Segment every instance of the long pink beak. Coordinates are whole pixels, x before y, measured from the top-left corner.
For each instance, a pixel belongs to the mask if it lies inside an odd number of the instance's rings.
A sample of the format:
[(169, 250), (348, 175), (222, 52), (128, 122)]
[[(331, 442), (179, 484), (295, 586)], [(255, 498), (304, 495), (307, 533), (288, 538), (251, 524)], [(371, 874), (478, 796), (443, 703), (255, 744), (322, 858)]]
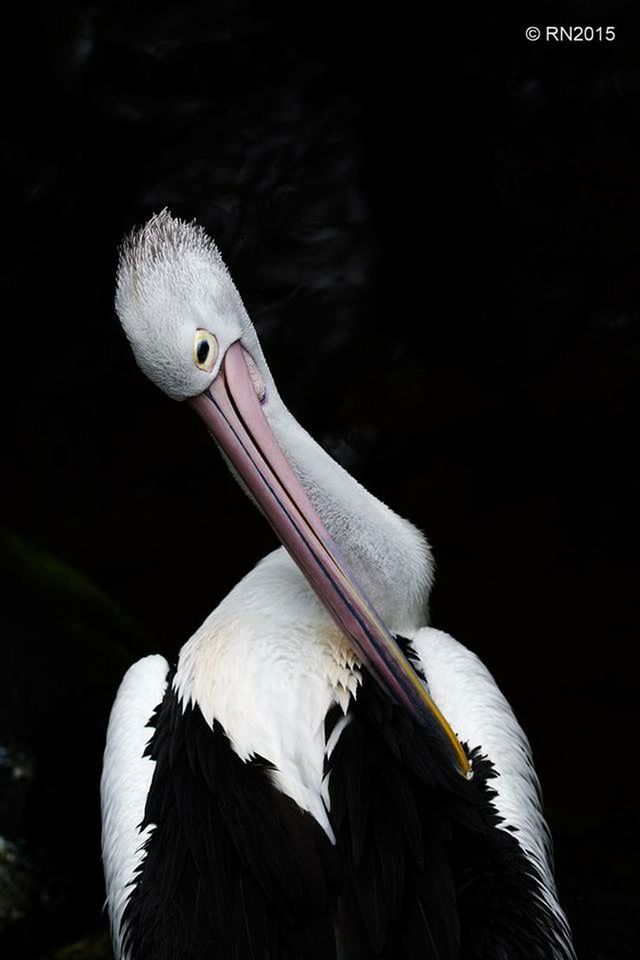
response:
[(359, 658), (393, 699), (406, 707), (419, 723), (433, 727), (434, 721), (450, 745), (461, 772), (469, 777), (470, 767), (465, 752), (446, 720), (431, 699), (419, 677), (357, 582), (275, 439), (253, 385), (240, 342), (235, 342), (226, 352), (219, 374), (206, 392), (188, 401), (206, 425), (258, 504), (279, 538), (341, 629), (346, 634)]

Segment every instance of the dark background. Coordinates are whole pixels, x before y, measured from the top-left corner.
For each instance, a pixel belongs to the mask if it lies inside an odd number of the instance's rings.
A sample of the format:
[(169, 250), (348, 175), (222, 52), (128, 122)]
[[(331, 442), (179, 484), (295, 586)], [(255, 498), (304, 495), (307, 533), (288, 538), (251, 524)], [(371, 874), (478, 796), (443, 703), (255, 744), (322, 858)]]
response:
[[(98, 776), (109, 708), (124, 669), (142, 654), (161, 651), (170, 659), (219, 599), (275, 541), (238, 491), (194, 416), (150, 386), (136, 368), (112, 309), (116, 249), (123, 232), (163, 207), (204, 224), (215, 237), (258, 328), (282, 395), (305, 426), (369, 488), (427, 532), (439, 563), (432, 622), (478, 652), (495, 674), (531, 738), (556, 844), (559, 889), (583, 959), (618, 960), (635, 955), (638, 904), (637, 649), (637, 546), (631, 530), (637, 493), (635, 388), (640, 358), (640, 36), (631, 4), (536, 4), (515, 15), (492, 3), (476, 10), (335, 3), (285, 5), (213, 0), (160, 5), (74, 1), (28, 5), (27, 20), (5, 31), (4, 139), (3, 386), (10, 386), (2, 450), (0, 745), (0, 950), (4, 958), (108, 958), (99, 849)], [(523, 38), (527, 24), (616, 24), (614, 43), (534, 44)], [(18, 184), (26, 179), (27, 208), (18, 208)]]

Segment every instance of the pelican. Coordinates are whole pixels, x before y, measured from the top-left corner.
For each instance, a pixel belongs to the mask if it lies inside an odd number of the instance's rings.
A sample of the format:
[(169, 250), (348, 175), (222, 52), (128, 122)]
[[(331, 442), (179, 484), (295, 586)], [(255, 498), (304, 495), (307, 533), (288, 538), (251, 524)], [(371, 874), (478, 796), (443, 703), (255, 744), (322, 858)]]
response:
[[(550, 841), (529, 744), (507, 701), (478, 657), (445, 633), (426, 625), (434, 561), (422, 532), (369, 493), (316, 443), (289, 412), (277, 390), (248, 314), (215, 245), (201, 226), (174, 218), (166, 209), (128, 237), (120, 250), (115, 307), (140, 369), (171, 398), (186, 402), (204, 422), (232, 473), (283, 544), (265, 557), (232, 589), (181, 648), (175, 666), (154, 654), (131, 665), (118, 690), (109, 721), (101, 785), (103, 862), (113, 946), (117, 960), (350, 960), (406, 958), (425, 960), (569, 960), (574, 957), (570, 932), (555, 889)], [(212, 569), (224, 563), (224, 544), (216, 538), (215, 512), (207, 525)]]

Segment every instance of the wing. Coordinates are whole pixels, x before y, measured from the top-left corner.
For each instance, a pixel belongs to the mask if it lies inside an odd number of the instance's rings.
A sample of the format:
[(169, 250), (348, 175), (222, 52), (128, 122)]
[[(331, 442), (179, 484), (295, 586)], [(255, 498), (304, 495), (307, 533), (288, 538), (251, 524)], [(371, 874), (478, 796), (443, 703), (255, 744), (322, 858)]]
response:
[(547, 906), (557, 920), (558, 936), (568, 957), (573, 955), (568, 924), (558, 901), (553, 873), (553, 861), (551, 837), (542, 813), (540, 785), (533, 763), (530, 745), (511, 708), (489, 671), (476, 655), (445, 633), (431, 628), (423, 628), (411, 641), (434, 700), (447, 718), (454, 730), (471, 752), (475, 750), (490, 760), (497, 774), (490, 786), (495, 793), (492, 802), (502, 820), (496, 827), (513, 835), (539, 873)]
[(114, 703), (109, 722), (101, 782), (102, 828), (102, 849), (108, 909), (116, 960), (125, 960), (126, 955), (122, 945), (121, 921), (134, 879), (143, 859), (143, 845), (153, 829), (150, 825), (141, 830), (146, 804), (156, 762), (143, 754), (154, 731), (147, 725), (164, 696), (169, 665), (163, 657), (155, 654), (136, 662), (125, 674)]
[(228, 736), (216, 720), (210, 727), (197, 705), (180, 700), (170, 676), (165, 694), (151, 721), (154, 733), (144, 753), (155, 761), (139, 837), (144, 839), (143, 854), (122, 915), (121, 954), (131, 960), (199, 960), (208, 956), (240, 960), (330, 960), (335, 957), (335, 935), (333, 925), (333, 856), (330, 841), (319, 823), (273, 785), (273, 767), (257, 755), (245, 760), (233, 751)]
[[(428, 680), (435, 699), (467, 745), (475, 773), (471, 780), (462, 779), (452, 762), (451, 753), (437, 727), (417, 726), (404, 708), (391, 701), (363, 667), (363, 681), (349, 711), (349, 719), (328, 761), (330, 811), (338, 851), (344, 862), (338, 923), (344, 960), (394, 960), (398, 955), (416, 960), (567, 960), (574, 957), (566, 922), (557, 902), (548, 858), (548, 836), (540, 810), (536, 780), (526, 739), (488, 672), (476, 658), (446, 635), (428, 629), (410, 643), (399, 636), (398, 642)], [(495, 774), (492, 752), (497, 754), (505, 775)], [(503, 823), (501, 811), (510, 811), (511, 823)], [(338, 715), (328, 717), (329, 735)], [(495, 789), (501, 789), (500, 810), (496, 802)], [(540, 865), (530, 849), (539, 851)]]
[(542, 815), (539, 783), (533, 764), (530, 745), (511, 708), (488, 670), (476, 655), (445, 633), (431, 628), (423, 628), (411, 642), (418, 656), (432, 696), (461, 740), (472, 750), (477, 747), (491, 760), (499, 776), (492, 786), (497, 795), (493, 802), (504, 821), (501, 829), (516, 830), (519, 843), (534, 858), (553, 886), (550, 834)]

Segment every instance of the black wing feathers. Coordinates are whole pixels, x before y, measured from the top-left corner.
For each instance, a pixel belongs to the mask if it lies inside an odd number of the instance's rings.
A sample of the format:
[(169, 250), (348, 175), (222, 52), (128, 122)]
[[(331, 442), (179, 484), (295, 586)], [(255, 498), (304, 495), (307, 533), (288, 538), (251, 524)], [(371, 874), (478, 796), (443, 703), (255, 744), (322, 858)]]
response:
[[(511, 832), (498, 829), (500, 818), (491, 800), (496, 795), (489, 783), (495, 775), (491, 764), (476, 751), (471, 755), (475, 777), (468, 782), (458, 774), (439, 732), (416, 726), (405, 710), (394, 704), (365, 672), (357, 698), (350, 708), (350, 719), (330, 757), (329, 795), (338, 851), (344, 859), (338, 919), (343, 960), (539, 960), (573, 956), (562, 944), (562, 928), (542, 897), (542, 880)], [(327, 716), (327, 736), (341, 715), (336, 709)]]
[[(332, 824), (337, 838), (334, 848), (316, 821), (272, 785), (270, 765), (259, 758), (245, 763), (234, 753), (221, 726), (208, 727), (197, 707), (181, 710), (169, 679), (167, 694), (150, 723), (155, 729), (147, 751), (156, 762), (143, 825), (155, 825), (123, 916), (124, 944), (132, 960), (453, 960), (571, 960), (571, 947), (562, 945), (564, 931), (542, 896), (541, 878), (512, 833), (498, 828), (500, 819), (492, 802), (493, 766), (476, 751), (472, 754), (474, 780), (466, 781), (457, 772), (439, 732), (420, 727), (363, 672), (363, 681), (327, 767)], [(343, 715), (337, 706), (326, 717), (326, 737)]]
[[(441, 814), (444, 784), (439, 764), (451, 764), (440, 752), (434, 755), (434, 746), (427, 732), (415, 726), (404, 710), (392, 703), (367, 676), (350, 711), (351, 717), (334, 750), (330, 762), (331, 775), (329, 783), (332, 817), (339, 851), (345, 860), (341, 892), (341, 933), (346, 960), (393, 959), (404, 956), (417, 960), (459, 960), (459, 933), (456, 891), (449, 861), (448, 822)], [(460, 777), (455, 774), (448, 789), (455, 792)], [(327, 724), (330, 729), (339, 714), (328, 715)]]
[(134, 960), (202, 960), (209, 957), (239, 960), (332, 960), (335, 956), (335, 938), (331, 890), (327, 887), (335, 873), (329, 841), (315, 820), (272, 786), (269, 765), (259, 760), (244, 763), (231, 749), (227, 737), (217, 724), (211, 731), (197, 707), (182, 710), (170, 686), (151, 723), (156, 727), (147, 753), (157, 762), (142, 825), (156, 824), (147, 844), (144, 862), (135, 881), (123, 920), (126, 947)]

